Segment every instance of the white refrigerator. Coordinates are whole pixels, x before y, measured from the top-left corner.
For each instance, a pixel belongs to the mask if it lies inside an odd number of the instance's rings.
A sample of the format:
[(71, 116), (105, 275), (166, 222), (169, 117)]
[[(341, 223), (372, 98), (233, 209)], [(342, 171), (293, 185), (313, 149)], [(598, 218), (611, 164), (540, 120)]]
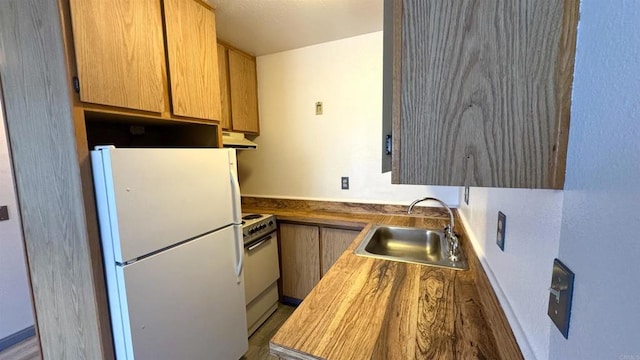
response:
[(190, 359), (239, 359), (248, 349), (242, 266), (243, 246), (241, 224), (240, 194), (237, 180), (235, 151), (224, 149), (138, 149), (105, 146), (91, 152), (92, 165), (114, 344), (117, 359)]

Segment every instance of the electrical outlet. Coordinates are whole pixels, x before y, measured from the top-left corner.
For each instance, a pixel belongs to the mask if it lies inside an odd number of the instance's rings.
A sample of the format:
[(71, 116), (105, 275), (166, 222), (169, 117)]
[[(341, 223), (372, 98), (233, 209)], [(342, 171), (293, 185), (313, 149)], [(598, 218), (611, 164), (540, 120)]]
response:
[(504, 250), (505, 237), (506, 225), (506, 215), (500, 211), (498, 212), (497, 231), (496, 242), (499, 247), (503, 252)]
[(465, 186), (464, 191), (464, 201), (466, 205), (469, 205), (469, 194), (470, 188), (469, 186)]
[(350, 189), (349, 188), (349, 177), (341, 177), (341, 189), (346, 190)]
[(569, 323), (570, 317), (575, 274), (565, 265), (559, 259), (554, 259), (551, 285), (549, 289), (549, 296), (548, 315), (565, 338), (568, 338)]
[(320, 102), (316, 102), (315, 107), (316, 115), (322, 115), (323, 113), (323, 103), (319, 101)]

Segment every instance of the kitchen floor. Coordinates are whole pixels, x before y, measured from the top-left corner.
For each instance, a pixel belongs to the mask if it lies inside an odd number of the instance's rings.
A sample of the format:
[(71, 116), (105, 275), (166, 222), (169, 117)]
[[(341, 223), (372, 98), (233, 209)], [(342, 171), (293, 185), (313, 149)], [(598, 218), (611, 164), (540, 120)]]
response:
[(279, 304), (276, 312), (249, 338), (249, 348), (246, 354), (240, 360), (269, 360), (276, 359), (278, 358), (269, 354), (269, 341), (275, 334), (280, 327), (285, 322), (295, 309), (295, 307), (282, 304)]
[(39, 351), (39, 346), (37, 338), (35, 336), (15, 345), (12, 347), (0, 352), (0, 360), (40, 360), (41, 358)]
[[(277, 310), (249, 339), (249, 348), (246, 354), (240, 360), (266, 360), (277, 359), (277, 357), (269, 355), (269, 341), (281, 326), (285, 322), (295, 309), (295, 307), (281, 304), (280, 303)], [(0, 353), (0, 360), (41, 360), (37, 339), (33, 337)]]

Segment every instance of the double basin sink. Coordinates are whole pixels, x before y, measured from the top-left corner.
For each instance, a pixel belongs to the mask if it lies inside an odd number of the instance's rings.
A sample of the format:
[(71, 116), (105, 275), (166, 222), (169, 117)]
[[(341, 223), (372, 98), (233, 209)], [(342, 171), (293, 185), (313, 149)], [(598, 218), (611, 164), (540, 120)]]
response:
[(461, 248), (456, 262), (449, 259), (449, 244), (443, 231), (428, 229), (379, 225), (374, 225), (366, 235), (355, 251), (356, 255), (396, 261), (441, 267), (459, 270), (467, 270), (468, 266)]

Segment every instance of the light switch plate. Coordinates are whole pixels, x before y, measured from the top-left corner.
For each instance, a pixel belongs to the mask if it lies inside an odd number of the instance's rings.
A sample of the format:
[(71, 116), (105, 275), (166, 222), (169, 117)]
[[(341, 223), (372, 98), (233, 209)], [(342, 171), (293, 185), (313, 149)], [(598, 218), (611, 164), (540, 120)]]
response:
[(5, 205), (1, 206), (0, 207), (0, 221), (9, 220), (8, 209), (9, 208)]
[(506, 228), (506, 215), (500, 211), (498, 213), (497, 229), (496, 242), (499, 248), (503, 251), (504, 251), (505, 236)]
[(568, 339), (568, 334), (571, 310), (572, 299), (575, 274), (558, 259), (554, 259), (552, 278), (549, 297), (548, 315), (560, 331), (564, 337)]

